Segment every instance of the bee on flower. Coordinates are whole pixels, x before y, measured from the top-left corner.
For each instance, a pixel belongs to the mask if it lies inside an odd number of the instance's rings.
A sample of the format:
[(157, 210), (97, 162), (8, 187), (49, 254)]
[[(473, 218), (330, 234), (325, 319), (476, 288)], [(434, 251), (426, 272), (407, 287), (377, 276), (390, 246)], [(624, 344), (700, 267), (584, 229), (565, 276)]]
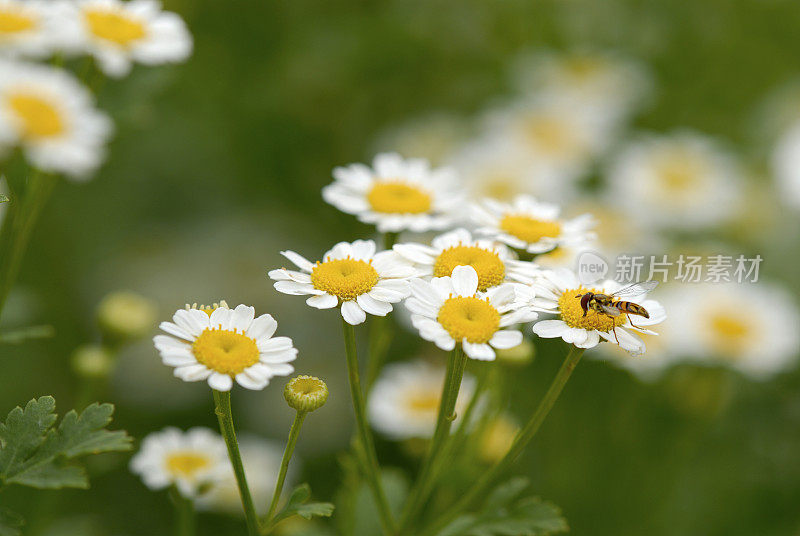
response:
[[(541, 338), (559, 338), (579, 348), (593, 348), (603, 340), (616, 344), (636, 356), (645, 352), (647, 346), (636, 333), (656, 334), (646, 327), (662, 323), (666, 316), (665, 309), (659, 302), (645, 298), (649, 286), (640, 285), (628, 286), (610, 280), (598, 283), (590, 288), (584, 286), (573, 271), (568, 269), (544, 270), (531, 287), (518, 289), (518, 293), (532, 292), (527, 301), (539, 311), (556, 315), (556, 319), (540, 320), (533, 325), (533, 332)], [(614, 295), (627, 287), (631, 289), (630, 293)], [(604, 298), (593, 300), (598, 295)], [(621, 302), (622, 297), (629, 301)]]
[(411, 314), (412, 325), (419, 331), (421, 337), (434, 343), (443, 350), (453, 350), (459, 343), (467, 356), (475, 360), (493, 361), (496, 356), (495, 349), (506, 349), (516, 347), (522, 343), (523, 337), (521, 331), (505, 328), (536, 319), (537, 315), (528, 305), (518, 302), (514, 284), (508, 283), (497, 285), (484, 292), (479, 292), (479, 276), (472, 266), (461, 266), (454, 267), (451, 276), (433, 278), (429, 281), (418, 279), (411, 280), (411, 296), (404, 302)]
[(298, 353), (289, 337), (273, 337), (278, 324), (270, 313), (255, 317), (255, 308), (241, 304), (232, 309), (224, 305), (212, 309), (207, 307), (180, 309), (175, 312), (171, 322), (162, 322), (159, 327), (169, 335), (156, 335), (153, 340), (164, 364), (175, 368), (174, 375), (187, 382), (206, 380), (211, 388), (217, 391), (230, 391), (234, 381), (246, 389), (260, 390), (267, 386), (272, 377), (289, 375), (295, 370), (290, 363), (295, 360)]
[(342, 316), (348, 324), (357, 325), (365, 322), (367, 313), (383, 317), (393, 310), (393, 304), (403, 300), (409, 293), (408, 279), (418, 273), (411, 264), (394, 251), (376, 252), (375, 242), (371, 240), (357, 240), (351, 243), (340, 242), (323, 255), (323, 260), (313, 263), (293, 251), (283, 251), (283, 255), (301, 270), (297, 271), (283, 268), (270, 271), (268, 276), (275, 281), (274, 288), (280, 292), (292, 295), (310, 295), (306, 302), (309, 306), (319, 309), (329, 309), (340, 307)]
[(228, 472), (232, 472), (225, 444), (221, 436), (207, 428), (196, 427), (184, 432), (176, 428), (170, 427), (158, 432), (151, 433), (143, 439), (139, 452), (131, 459), (130, 470), (139, 475), (147, 487), (153, 490), (164, 489), (174, 485), (183, 497), (195, 499), (211, 486), (223, 479)]
[[(402, 440), (414, 438), (428, 439), (432, 436), (435, 428), (442, 395), (442, 387), (445, 377), (445, 368), (433, 365), (422, 359), (409, 362), (394, 363), (386, 366), (372, 388), (368, 404), (369, 420), (374, 428), (394, 440)], [(463, 415), (474, 393), (475, 381), (471, 375), (464, 375), (456, 403), (456, 416)], [(456, 420), (456, 425), (460, 424), (460, 420)]]
[(104, 155), (104, 146), (113, 129), (109, 119), (95, 108), (93, 97), (72, 75), (61, 69), (0, 59), (0, 149), (20, 146), (33, 166), (46, 171), (64, 173), (77, 180), (84, 179), (101, 164)]
[(448, 168), (432, 169), (427, 161), (422, 159), (404, 159), (396, 153), (384, 153), (376, 155), (371, 168), (363, 164), (352, 164), (346, 167), (338, 167), (333, 170), (334, 182), (324, 188), (322, 193), (325, 201), (346, 213), (356, 215), (361, 222), (376, 225), (379, 232), (398, 232), (406, 230), (416, 232), (442, 230), (453, 225), (457, 218), (454, 212), (461, 205), (463, 197), (453, 170)]
[(544, 253), (561, 246), (573, 247), (582, 245), (594, 239), (595, 235), (591, 230), (595, 224), (594, 219), (589, 213), (570, 219), (559, 218), (560, 209), (557, 205), (540, 202), (531, 196), (519, 195), (510, 203), (504, 203), (491, 199), (486, 199), (472, 206), (471, 218), (478, 227), (476, 232), (494, 241), (501, 242), (512, 248), (532, 254)]

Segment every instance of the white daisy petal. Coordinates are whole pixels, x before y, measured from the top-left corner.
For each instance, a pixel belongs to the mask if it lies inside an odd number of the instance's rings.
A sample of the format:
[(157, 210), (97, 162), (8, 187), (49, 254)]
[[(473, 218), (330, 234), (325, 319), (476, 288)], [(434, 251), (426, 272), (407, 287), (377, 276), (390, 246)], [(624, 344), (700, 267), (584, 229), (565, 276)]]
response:
[(346, 322), (352, 325), (357, 325), (363, 323), (366, 319), (366, 312), (354, 301), (347, 301), (342, 304), (341, 311), (342, 316)]

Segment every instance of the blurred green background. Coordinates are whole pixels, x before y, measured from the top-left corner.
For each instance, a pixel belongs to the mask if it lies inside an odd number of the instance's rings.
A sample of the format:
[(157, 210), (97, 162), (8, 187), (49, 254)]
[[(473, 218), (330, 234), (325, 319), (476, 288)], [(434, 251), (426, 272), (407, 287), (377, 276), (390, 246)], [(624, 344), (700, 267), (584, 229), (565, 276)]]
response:
[[(5, 327), (50, 323), (57, 330), (55, 338), (0, 348), (0, 413), (35, 396), (54, 394), (62, 414), (79, 401), (78, 384), (68, 365), (74, 347), (99, 338), (93, 311), (103, 294), (129, 288), (157, 301), (162, 319), (187, 302), (244, 302), (277, 316), (281, 333), (293, 337), (300, 352), (297, 370), (326, 378), (332, 390), (329, 406), (309, 418), (298, 446), (305, 476), (320, 499), (332, 499), (339, 476), (336, 454), (347, 446), (351, 421), (343, 357), (336, 315), (308, 309), (300, 300), (274, 292), (266, 270), (283, 265), (278, 251), (291, 248), (313, 258), (338, 241), (370, 236), (370, 229), (322, 202), (320, 194), (333, 166), (372, 158), (378, 133), (414, 117), (440, 112), (468, 116), (509, 91), (508, 64), (521, 50), (588, 48), (615, 51), (647, 63), (659, 88), (650, 106), (636, 118), (633, 127), (664, 131), (687, 126), (727, 140), (758, 167), (764, 142), (753, 132), (752, 115), (765, 94), (794, 78), (798, 69), (800, 4), (791, 0), (479, 1), (196, 2), (169, 0), (165, 7), (183, 15), (195, 38), (195, 54), (184, 66), (135, 70), (130, 78), (105, 84), (99, 104), (113, 116), (117, 130), (106, 166), (87, 184), (60, 183), (34, 235), (19, 282), (2, 321)], [(748, 535), (800, 535), (800, 371), (758, 384), (727, 370), (678, 367), (652, 385), (598, 361), (583, 362), (519, 468), (532, 479), (534, 491), (561, 506), (576, 536)], [(7, 489), (1, 500), (30, 520), (30, 534), (126, 535), (171, 533), (171, 507), (164, 493), (151, 493), (126, 467), (128, 456), (112, 455), (92, 461), (92, 490), (55, 492)], [(126, 350), (105, 399), (118, 405), (114, 426), (139, 437), (168, 425), (216, 427), (207, 385), (189, 385), (172, 378), (148, 340)], [(240, 429), (282, 441), (292, 416), (281, 397), (282, 380), (262, 392), (235, 391), (234, 402)], [(563, 345), (543, 344), (533, 364), (512, 372), (510, 411), (522, 420), (529, 414), (558, 366)], [(748, 244), (767, 258), (763, 269), (774, 276), (796, 274), (798, 226), (795, 221), (775, 243)], [(235, 533), (235, 521), (204, 514), (201, 534)], [(389, 466), (412, 467), (413, 461), (395, 446), (380, 442), (380, 457)], [(431, 346), (410, 338), (393, 347), (393, 356)]]

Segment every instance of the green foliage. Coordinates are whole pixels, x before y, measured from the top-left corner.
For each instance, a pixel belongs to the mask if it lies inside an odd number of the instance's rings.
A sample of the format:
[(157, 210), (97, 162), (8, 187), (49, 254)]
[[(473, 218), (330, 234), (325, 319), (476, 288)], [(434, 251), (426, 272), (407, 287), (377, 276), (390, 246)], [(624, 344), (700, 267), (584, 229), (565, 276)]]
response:
[(22, 534), (20, 529), (24, 524), (23, 518), (14, 512), (0, 506), (0, 536), (19, 536)]
[(0, 333), (0, 343), (7, 344), (19, 344), (28, 340), (35, 339), (49, 338), (53, 336), (55, 332), (53, 327), (49, 325), (43, 325), (39, 326), (31, 326), (7, 332)]
[(551, 503), (541, 501), (538, 497), (519, 497), (528, 486), (528, 479), (519, 477), (512, 479), (496, 488), (488, 498), (484, 507), (477, 513), (460, 516), (436, 535), (439, 536), (544, 536), (568, 531), (567, 522), (562, 516), (559, 508)]
[(285, 507), (279, 512), (275, 516), (271, 522), (271, 527), (283, 520), (296, 515), (308, 520), (314, 517), (329, 517), (333, 514), (334, 508), (333, 504), (325, 502), (308, 502), (311, 496), (311, 490), (309, 484), (302, 484), (293, 490)]
[(24, 410), (18, 406), (10, 412), (4, 423), (0, 423), (0, 485), (17, 484), (43, 489), (56, 489), (65, 487), (88, 488), (88, 480), (84, 468), (74, 463), (74, 459), (89, 454), (112, 451), (125, 451), (131, 449), (131, 438), (123, 431), (110, 432), (104, 428), (110, 423), (114, 407), (110, 404), (91, 404), (79, 415), (73, 410), (67, 413), (58, 426), (54, 427), (57, 418), (54, 398), (49, 396), (30, 400)]

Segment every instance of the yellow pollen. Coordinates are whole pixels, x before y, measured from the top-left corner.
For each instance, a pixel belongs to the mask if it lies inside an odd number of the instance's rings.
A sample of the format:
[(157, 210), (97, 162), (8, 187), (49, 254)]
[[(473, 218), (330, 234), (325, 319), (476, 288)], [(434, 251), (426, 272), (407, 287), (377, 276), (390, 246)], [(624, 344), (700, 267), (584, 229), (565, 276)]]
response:
[(368, 292), (379, 282), (379, 275), (369, 262), (348, 258), (344, 259), (332, 260), (317, 263), (314, 267), (311, 274), (311, 280), (313, 287), (338, 297), (342, 301), (354, 300), (358, 296)]
[(441, 397), (441, 393), (421, 390), (410, 392), (406, 399), (407, 406), (411, 411), (421, 413), (435, 413), (439, 408)]
[(499, 328), (500, 320), (500, 314), (490, 303), (488, 299), (482, 299), (475, 297), (451, 297), (444, 302), (438, 313), (437, 320), (453, 339), (460, 343), (464, 338), (471, 343), (479, 344), (488, 342), (492, 338)]
[(143, 38), (146, 34), (146, 28), (142, 22), (118, 10), (88, 9), (84, 14), (90, 30), (92, 34), (101, 39), (107, 40), (124, 47), (130, 46), (133, 42)]
[(420, 214), (429, 212), (432, 204), (432, 199), (430, 194), (418, 187), (399, 181), (383, 181), (375, 184), (366, 196), (371, 208), (377, 212), (391, 214)]
[(22, 13), (19, 10), (11, 9), (0, 10), (0, 35), (17, 33), (32, 29), (35, 25), (35, 20), (29, 16)]
[(202, 311), (206, 313), (210, 317), (215, 310), (221, 307), (225, 308), (229, 308), (227, 303), (224, 299), (219, 302), (216, 302), (210, 305), (200, 304), (194, 303), (190, 305), (186, 303), (185, 309), (188, 310), (194, 309)]
[(166, 465), (169, 472), (175, 476), (188, 478), (192, 478), (197, 472), (207, 468), (211, 465), (210, 459), (201, 453), (189, 451), (178, 451), (167, 455)]
[(557, 221), (549, 221), (536, 219), (529, 216), (523, 215), (507, 214), (502, 219), (500, 223), (500, 228), (509, 234), (519, 239), (528, 243), (535, 243), (546, 237), (553, 238), (558, 237), (561, 232), (561, 224)]
[(475, 246), (458, 245), (445, 250), (436, 258), (433, 268), (433, 277), (440, 277), (451, 276), (455, 267), (465, 265), (472, 266), (478, 274), (478, 290), (483, 291), (490, 287), (495, 286), (503, 282), (505, 275), (505, 265), (495, 252)]
[(192, 345), (192, 351), (198, 362), (217, 372), (233, 376), (240, 373), (259, 361), (259, 352), (256, 343), (253, 339), (235, 331), (226, 330), (221, 329), (205, 329), (197, 338)]
[(711, 314), (708, 318), (708, 336), (712, 345), (722, 355), (726, 355), (732, 357), (738, 355), (741, 350), (743, 344), (745, 344), (752, 331), (750, 325), (740, 316), (727, 311), (719, 311)]
[(22, 137), (28, 139), (38, 139), (58, 136), (64, 132), (65, 125), (59, 112), (54, 105), (42, 97), (18, 92), (7, 95), (7, 102), (10, 108), (19, 120), (22, 130)]
[(581, 295), (591, 291), (597, 293), (602, 291), (595, 289), (589, 289), (582, 287), (576, 289), (566, 289), (558, 300), (558, 306), (561, 318), (569, 327), (608, 332), (614, 328), (625, 324), (627, 320), (627, 315), (622, 313), (618, 316), (614, 317), (589, 309), (584, 318), (584, 312), (581, 306)]

